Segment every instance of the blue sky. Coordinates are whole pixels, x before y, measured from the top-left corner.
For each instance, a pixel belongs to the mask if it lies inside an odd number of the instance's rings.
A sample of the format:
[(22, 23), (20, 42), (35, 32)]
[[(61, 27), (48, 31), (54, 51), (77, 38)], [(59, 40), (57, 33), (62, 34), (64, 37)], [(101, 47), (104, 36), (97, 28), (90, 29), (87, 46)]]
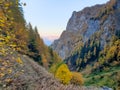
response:
[(42, 38), (50, 40), (53, 40), (59, 37), (63, 30), (67, 29), (66, 28), (67, 23), (72, 14), (73, 11), (79, 11), (86, 7), (92, 6), (96, 4), (101, 4), (105, 3), (110, 0), (21, 0), (22, 2), (26, 2), (27, 6), (23, 7), (24, 9), (24, 15), (27, 22), (31, 22), (31, 23), (33, 26), (37, 26), (40, 34)]

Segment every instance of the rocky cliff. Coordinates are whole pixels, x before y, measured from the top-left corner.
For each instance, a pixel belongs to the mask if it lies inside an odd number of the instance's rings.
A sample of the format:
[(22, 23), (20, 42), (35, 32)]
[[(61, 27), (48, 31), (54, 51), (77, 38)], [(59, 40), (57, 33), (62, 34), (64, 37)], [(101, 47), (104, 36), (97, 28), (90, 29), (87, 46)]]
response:
[(119, 31), (120, 25), (120, 1), (118, 0), (111, 0), (105, 4), (101, 5), (96, 5), (92, 7), (87, 7), (81, 11), (78, 12), (74, 11), (71, 17), (68, 22), (66, 29), (61, 35), (59, 39), (54, 41), (54, 42), (51, 46), (59, 55), (61, 57), (64, 59), (65, 59), (73, 54), (72, 53), (76, 51), (76, 50), (82, 46), (84, 46), (85, 42), (86, 42), (96, 33), (97, 33), (96, 37), (99, 39), (100, 43), (100, 47), (102, 50), (104, 46), (110, 41), (111, 37), (111, 36), (115, 35), (116, 32)]

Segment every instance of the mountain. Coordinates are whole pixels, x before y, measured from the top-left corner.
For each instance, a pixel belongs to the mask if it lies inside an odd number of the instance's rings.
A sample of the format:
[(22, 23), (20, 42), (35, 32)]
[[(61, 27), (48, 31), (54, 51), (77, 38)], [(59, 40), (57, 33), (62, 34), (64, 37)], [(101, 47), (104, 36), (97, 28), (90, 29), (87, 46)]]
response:
[[(118, 35), (120, 31), (120, 16), (119, 18), (120, 12), (120, 1), (118, 0), (112, 0), (107, 3), (103, 5), (97, 5), (92, 7), (88, 7), (84, 9), (83, 10), (78, 12), (74, 11), (71, 18), (69, 20), (66, 29), (61, 35), (61, 37), (57, 40), (55, 40), (53, 44), (51, 46), (53, 49), (54, 50), (58, 53), (61, 58), (66, 59), (82, 47), (88, 46), (91, 42), (91, 44), (94, 43), (96, 44), (97, 51), (101, 51), (106, 45), (110, 43), (110, 41), (114, 35), (115, 37), (117, 33)], [(76, 59), (72, 60), (75, 61), (75, 60)]]
[(47, 46), (50, 46), (52, 42), (52, 41), (46, 38), (43, 38), (44, 41)]
[[(78, 12), (74, 11), (71, 17), (68, 22), (66, 29), (61, 35), (59, 39), (55, 40), (51, 46), (66, 63), (69, 66), (70, 70), (75, 71), (82, 72), (86, 80), (85, 82), (87, 86), (88, 85), (108, 86), (114, 88), (118, 88), (116, 87), (120, 85), (119, 80), (117, 77), (119, 77), (120, 69), (120, 0), (111, 0), (105, 4), (101, 5), (96, 5), (91, 7), (87, 7), (83, 9), (84, 10)], [(111, 77), (111, 79), (109, 78), (107, 77)], [(118, 90), (120, 89), (115, 89)]]
[(44, 36), (45, 35), (41, 36), (43, 39), (46, 45), (49, 46), (53, 43), (54, 40), (58, 39), (59, 36), (57, 35), (48, 35)]
[[(61, 60), (58, 56), (51, 48), (46, 46), (38, 33), (37, 27), (33, 28), (31, 24), (26, 25), (22, 9), (22, 5), (19, 1), (13, 0), (2, 0), (0, 3), (0, 42), (0, 90), (95, 90), (107, 88), (107, 89), (112, 86), (113, 89), (120, 85), (120, 73), (117, 71), (120, 71), (120, 42), (119, 23), (120, 1), (116, 0), (112, 0), (105, 5), (101, 5), (95, 6), (99, 8), (92, 7), (92, 10), (97, 9), (102, 12), (95, 16), (87, 13), (88, 17), (82, 21), (86, 20), (86, 24), (88, 25), (87, 30), (83, 34), (83, 30), (80, 30), (81, 33), (77, 34), (79, 30), (72, 30), (68, 27), (74, 22), (74, 18), (72, 16), (69, 22), (67, 27), (68, 29), (61, 35), (61, 42), (57, 42), (60, 40), (57, 40), (55, 44), (57, 45), (58, 43), (62, 45), (62, 48), (60, 52), (60, 54), (64, 56), (65, 60), (61, 62)], [(84, 82), (82, 75), (83, 73), (85, 80), (85, 85), (91, 84), (90, 87), (81, 86)], [(106, 85), (110, 87), (97, 88), (95, 85), (100, 86)], [(71, 55), (65, 56), (68, 54), (61, 53), (64, 49)], [(91, 13), (88, 7), (82, 11)], [(71, 70), (77, 71), (81, 71), (81, 73), (77, 72), (72, 72), (68, 69), (67, 64)], [(88, 32), (89, 30), (94, 29), (92, 25), (98, 28), (98, 30), (96, 29), (93, 31)], [(76, 17), (78, 12), (74, 12), (73, 15), (77, 21)], [(49, 69), (52, 74), (53, 71), (54, 76), (48, 72)], [(107, 17), (104, 20), (103, 17), (105, 16)], [(96, 19), (98, 23), (94, 25), (96, 23)], [(74, 24), (76, 28), (76, 23), (74, 23)], [(73, 44), (75, 40), (76, 44)], [(68, 48), (67, 45), (71, 45)], [(70, 84), (68, 85), (62, 85), (64, 84)], [(103, 71), (106, 72), (108, 73), (103, 73)], [(80, 11), (80, 16), (82, 15)], [(70, 49), (70, 52), (67, 51)], [(99, 26), (101, 29), (99, 30)], [(71, 85), (71, 83), (75, 85)], [(97, 82), (100, 81), (101, 83)], [(56, 79), (54, 77), (55, 75)]]
[(68, 22), (66, 29), (61, 35), (61, 37), (57, 40), (55, 40), (51, 47), (64, 59), (68, 57), (79, 47), (81, 43), (83, 44), (91, 38), (93, 34), (100, 32), (103, 33), (100, 36), (101, 47), (102, 49), (105, 45), (107, 41), (107, 39), (110, 39), (113, 34), (119, 29), (120, 25), (119, 18), (120, 20), (119, 15), (120, 11), (119, 10), (120, 4), (119, 6), (120, 1), (118, 0), (112, 0), (107, 3), (108, 4), (101, 5), (97, 5), (92, 7), (88, 7), (84, 9), (83, 10), (78, 12), (74, 11), (71, 17)]

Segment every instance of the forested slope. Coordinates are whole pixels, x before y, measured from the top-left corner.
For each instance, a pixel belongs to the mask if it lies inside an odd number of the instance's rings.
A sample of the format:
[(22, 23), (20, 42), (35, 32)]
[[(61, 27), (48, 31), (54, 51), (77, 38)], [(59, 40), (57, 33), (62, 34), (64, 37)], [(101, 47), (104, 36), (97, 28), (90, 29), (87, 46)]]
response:
[(120, 79), (117, 77), (120, 77), (120, 29), (120, 0), (109, 0), (106, 4), (91, 6), (93, 7), (87, 7), (82, 10), (77, 12), (75, 10), (73, 13), (67, 24), (66, 29), (61, 35), (59, 39), (54, 41), (54, 42), (51, 46), (57, 53), (61, 58), (63, 58), (66, 63), (69, 67), (70, 70), (75, 71), (82, 72), (86, 79), (85, 84), (88, 85), (104, 86), (108, 86), (119, 90), (120, 83)]

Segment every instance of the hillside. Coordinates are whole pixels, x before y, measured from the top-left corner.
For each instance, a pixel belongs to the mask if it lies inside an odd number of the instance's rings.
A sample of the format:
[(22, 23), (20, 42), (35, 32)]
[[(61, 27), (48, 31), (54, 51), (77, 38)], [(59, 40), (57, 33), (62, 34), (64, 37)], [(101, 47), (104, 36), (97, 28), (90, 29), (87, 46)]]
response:
[(61, 60), (55, 52), (53, 52), (53, 50), (45, 45), (43, 41), (38, 32), (38, 30), (36, 26), (34, 27), (30, 24), (31, 23), (27, 24), (25, 18), (24, 20), (24, 15), (22, 6), (24, 6), (24, 4), (21, 4), (19, 0), (13, 0), (7, 1), (1, 0), (0, 3), (0, 51), (2, 54), (2, 49), (6, 49), (4, 48), (7, 47), (11, 48), (20, 53), (23, 54), (30, 56), (32, 58), (41, 65), (45, 67), (47, 69), (53, 64)]
[[(52, 74), (48, 73), (45, 68), (41, 67), (38, 63), (34, 62), (33, 59), (29, 58), (28, 56), (19, 54), (15, 52), (11, 55), (6, 57), (0, 57), (1, 62), (5, 63), (4, 62), (4, 60), (8, 60), (10, 62), (6, 64), (11, 64), (11, 66), (8, 66), (5, 70), (12, 69), (12, 72), (8, 74), (2, 78), (0, 78), (0, 81), (2, 80), (2, 83), (0, 82), (0, 90), (97, 90), (97, 88), (95, 87), (86, 87), (70, 85), (66, 86), (62, 84), (57, 80), (54, 78)], [(16, 60), (13, 60), (16, 59), (19, 57), (20, 59), (20, 61), (16, 62)], [(6, 79), (9, 79), (7, 82)], [(11, 59), (11, 58), (15, 58), (13, 59)], [(12, 66), (13, 64), (14, 66), (14, 67)], [(4, 84), (1, 84), (3, 83), (4, 81)], [(1, 63), (0, 65), (1, 67)]]
[[(87, 85), (108, 86), (117, 89), (117, 87), (119, 87), (119, 79), (116, 78), (119, 77), (120, 67), (120, 19), (120, 0), (111, 0), (105, 4), (101, 5), (96, 5), (91, 7), (87, 7), (81, 11), (78, 12), (74, 11), (71, 17), (68, 22), (66, 29), (61, 35), (59, 39), (54, 41), (54, 42), (51, 46), (57, 53), (66, 63), (69, 67), (70, 70), (75, 71), (82, 72), (86, 79), (86, 85)], [(108, 76), (112, 78), (108, 78), (108, 77)], [(109, 81), (110, 83), (106, 82)]]

